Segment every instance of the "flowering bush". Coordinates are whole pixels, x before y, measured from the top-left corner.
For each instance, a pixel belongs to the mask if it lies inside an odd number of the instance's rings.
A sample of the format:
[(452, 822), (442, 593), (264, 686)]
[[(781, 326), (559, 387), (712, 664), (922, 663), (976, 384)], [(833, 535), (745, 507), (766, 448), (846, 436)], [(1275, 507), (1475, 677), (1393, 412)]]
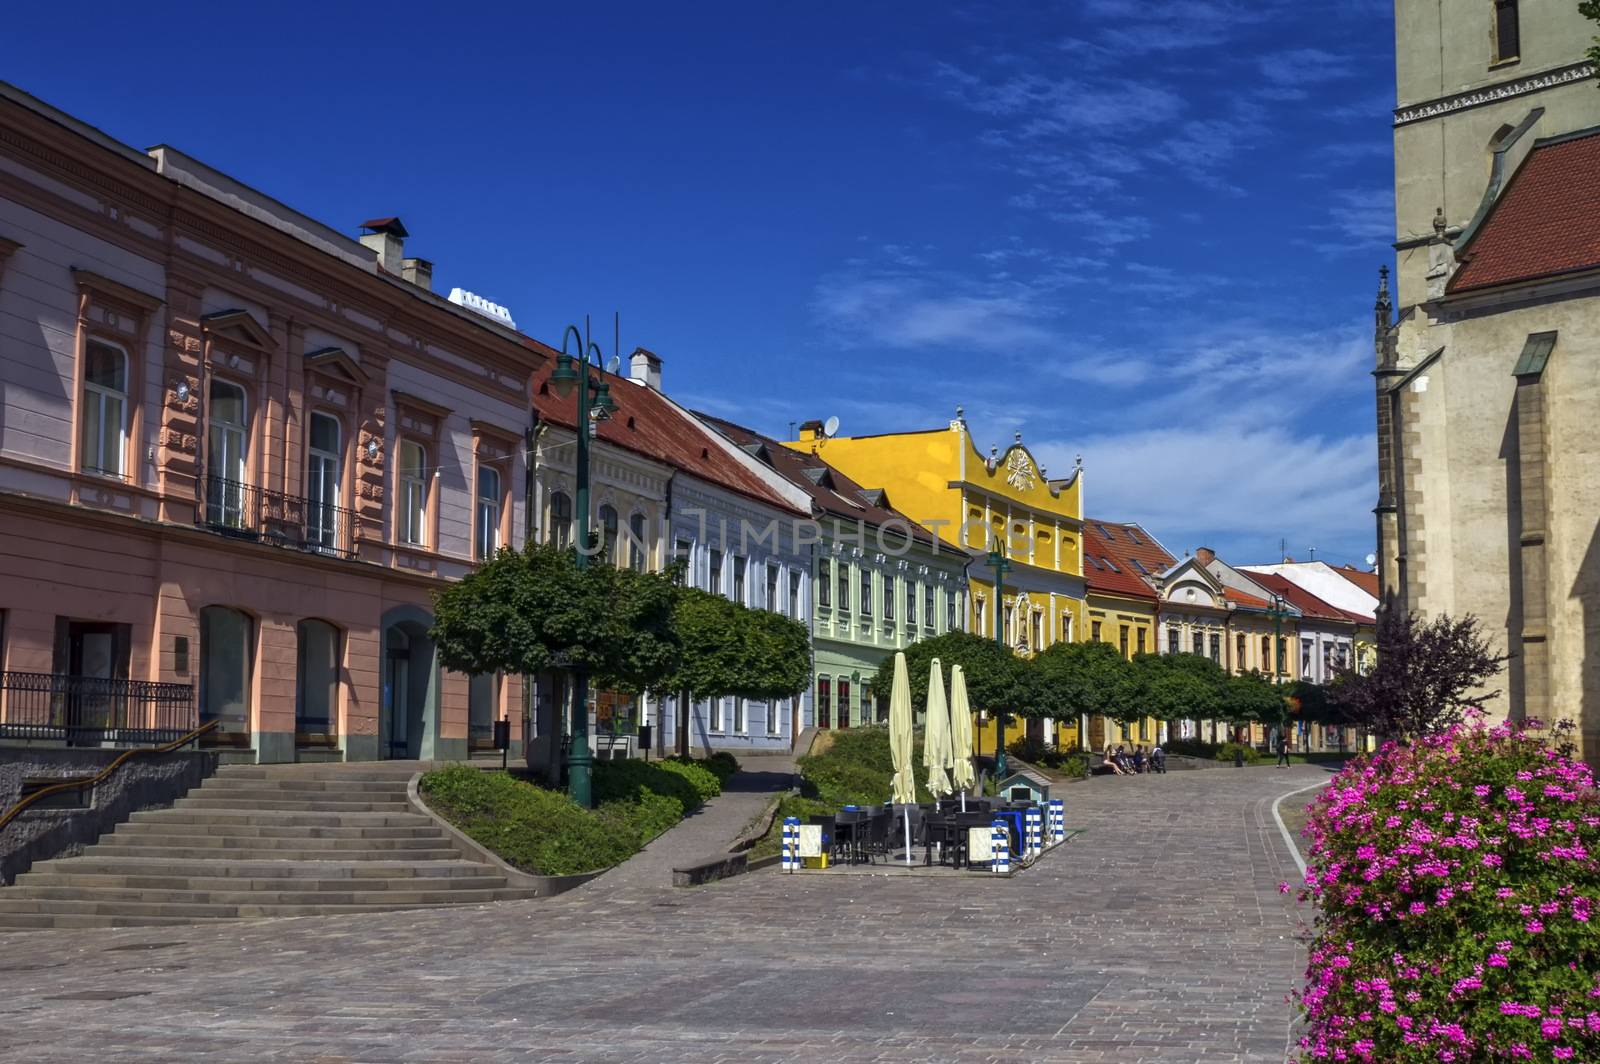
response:
[(1600, 820), (1600, 802), (1590, 770), (1551, 745), (1529, 725), (1486, 728), (1479, 713), (1466, 723), (1406, 746), (1393, 745), (1351, 762), (1317, 799), (1304, 833), (1312, 843), (1302, 901), (1314, 900), (1321, 911), (1300, 1002), (1306, 1022), (1301, 1059), (1392, 1063), (1485, 1061), (1600, 1061)]

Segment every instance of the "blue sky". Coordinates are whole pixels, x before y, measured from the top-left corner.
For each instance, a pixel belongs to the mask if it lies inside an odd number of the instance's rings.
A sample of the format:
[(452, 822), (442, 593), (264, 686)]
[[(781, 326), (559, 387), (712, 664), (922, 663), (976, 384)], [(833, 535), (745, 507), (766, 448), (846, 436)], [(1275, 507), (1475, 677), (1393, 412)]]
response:
[(1007, 444), (1017, 431), (1054, 476), (1083, 454), (1090, 514), (1143, 522), (1178, 554), (1204, 542), (1235, 562), (1271, 561), (1284, 537), (1292, 554), (1358, 562), (1372, 549), (1371, 311), (1377, 267), (1391, 258), (1392, 21), (1387, 0), (1081, 0), (1056, 4), (759, 4), (301, 5), (284, 0), (269, 20), (230, 4), (78, 5), (69, 20), (42, 3), (8, 11), (0, 76), (139, 147), (168, 142), (350, 234), (364, 218), (399, 213), (412, 235), (406, 251), (435, 261), (435, 288), (462, 286), (509, 306), (523, 330), (549, 340), (585, 313), (622, 312), (624, 350), (644, 344), (664, 356), (666, 388), (682, 400), (776, 434), (809, 417), (838, 416), (847, 435), (943, 424), (961, 403), (978, 442)]

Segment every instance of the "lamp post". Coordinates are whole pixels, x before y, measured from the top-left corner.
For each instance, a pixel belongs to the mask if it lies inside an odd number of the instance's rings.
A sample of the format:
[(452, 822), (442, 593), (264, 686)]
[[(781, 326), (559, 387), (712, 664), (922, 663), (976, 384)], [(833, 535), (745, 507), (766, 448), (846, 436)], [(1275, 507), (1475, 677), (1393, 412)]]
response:
[[(1285, 600), (1275, 593), (1272, 597), (1272, 609), (1270, 613), (1274, 622), (1274, 651), (1275, 655), (1274, 684), (1281, 683), (1286, 659), (1282, 643), (1281, 628), (1282, 618), (1287, 615), (1284, 609)], [(1286, 746), (1285, 730), (1286, 726), (1285, 704), (1280, 697), (1280, 724), (1278, 732), (1279, 742)]]
[[(1009, 652), (1004, 633), (1003, 577), (1012, 565), (997, 545), (989, 552), (986, 564), (995, 571), (995, 640)], [(1007, 767), (1004, 743), (1004, 736), (1007, 714), (1005, 708), (997, 708), (995, 713), (996, 729), (995, 777), (997, 782), (1005, 776)]]
[[(562, 399), (576, 391), (577, 399), (575, 419), (576, 445), (575, 471), (576, 489), (575, 517), (581, 533), (575, 564), (581, 569), (587, 568), (590, 560), (592, 530), (590, 518), (590, 439), (599, 422), (608, 418), (616, 406), (603, 376), (591, 385), (589, 370), (590, 357), (603, 374), (603, 355), (599, 346), (588, 337), (588, 318), (582, 335), (574, 325), (568, 325), (563, 335), (562, 348), (548, 381)], [(592, 805), (591, 775), (592, 759), (588, 731), (588, 677), (586, 667), (573, 667), (573, 704), (571, 720), (571, 741), (567, 755), (568, 793), (574, 802), (586, 809)], [(568, 350), (568, 340), (577, 340), (578, 352), (575, 358)]]

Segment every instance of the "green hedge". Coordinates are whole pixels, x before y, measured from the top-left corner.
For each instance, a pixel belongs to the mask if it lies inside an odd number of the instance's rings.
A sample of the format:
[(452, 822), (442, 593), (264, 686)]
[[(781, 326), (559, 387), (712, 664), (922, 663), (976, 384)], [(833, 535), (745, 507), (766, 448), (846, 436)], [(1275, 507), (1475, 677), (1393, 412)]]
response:
[(1007, 754), (1028, 763), (1044, 767), (1060, 775), (1071, 778), (1087, 777), (1089, 769), (1087, 756), (1081, 753), (1049, 747), (1041, 739), (1029, 738), (1018, 738), (1007, 745)]
[(570, 875), (602, 870), (625, 860), (704, 802), (722, 792), (717, 767), (705, 761), (664, 761), (649, 763), (632, 759), (595, 763), (591, 782), (598, 809), (586, 810), (573, 803), (564, 793), (548, 790), (502, 772), (488, 772), (460, 764), (425, 773), (418, 787), (430, 807), (459, 829), (521, 871), (539, 875)]
[(1236, 760), (1236, 754), (1243, 752), (1243, 759), (1246, 764), (1251, 764), (1261, 760), (1262, 754), (1250, 745), (1235, 742), (1224, 744), (1217, 749), (1214, 756), (1216, 761), (1231, 763)]

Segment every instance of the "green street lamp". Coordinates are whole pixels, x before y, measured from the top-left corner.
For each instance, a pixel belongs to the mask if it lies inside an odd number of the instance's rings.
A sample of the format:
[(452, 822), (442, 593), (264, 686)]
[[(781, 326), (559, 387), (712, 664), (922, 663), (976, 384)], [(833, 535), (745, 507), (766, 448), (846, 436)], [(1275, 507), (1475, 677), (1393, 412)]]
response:
[[(593, 546), (590, 513), (590, 440), (600, 421), (606, 420), (617, 408), (603, 374), (603, 355), (598, 345), (588, 338), (588, 318), (582, 335), (574, 325), (568, 325), (563, 335), (562, 348), (548, 381), (551, 386), (563, 400), (576, 392), (576, 517), (581, 533), (576, 563), (580, 569), (588, 567)], [(586, 668), (574, 667), (571, 739), (566, 762), (569, 795), (575, 803), (586, 808), (592, 805), (591, 769), (593, 759), (589, 744), (588, 723), (588, 676)], [(591, 357), (602, 374), (598, 382), (591, 382), (589, 368)], [(568, 352), (568, 340), (577, 340), (578, 352), (576, 358)]]
[[(1285, 608), (1286, 600), (1279, 595), (1274, 594), (1271, 599), (1272, 609), (1268, 612), (1274, 622), (1274, 642), (1275, 666), (1273, 680), (1275, 684), (1281, 683), (1286, 664), (1281, 632), (1283, 617), (1291, 615)], [(1286, 746), (1286, 703), (1280, 698), (1280, 725), (1278, 730), (1279, 742)]]
[[(986, 564), (995, 571), (995, 615), (994, 628), (996, 641), (1009, 652), (1004, 633), (1003, 579), (1005, 573), (1011, 570), (1011, 564), (997, 545), (988, 554)], [(996, 710), (996, 736), (995, 775), (997, 784), (1006, 774), (1007, 769), (1004, 736), (1008, 713), (1003, 708)]]

